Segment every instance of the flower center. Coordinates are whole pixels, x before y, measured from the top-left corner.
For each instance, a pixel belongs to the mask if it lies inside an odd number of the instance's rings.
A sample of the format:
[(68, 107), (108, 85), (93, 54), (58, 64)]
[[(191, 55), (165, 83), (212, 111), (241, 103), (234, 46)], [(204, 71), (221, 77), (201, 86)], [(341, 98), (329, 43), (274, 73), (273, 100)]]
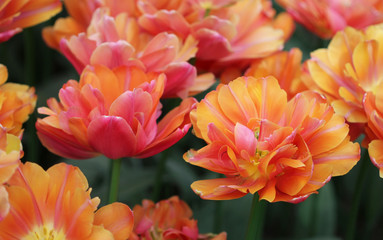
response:
[(54, 226), (50, 226), (42, 225), (44, 226), (39, 226), (34, 228), (28, 235), (21, 239), (24, 240), (66, 240), (65, 233), (64, 235), (63, 231), (58, 232), (52, 227)]

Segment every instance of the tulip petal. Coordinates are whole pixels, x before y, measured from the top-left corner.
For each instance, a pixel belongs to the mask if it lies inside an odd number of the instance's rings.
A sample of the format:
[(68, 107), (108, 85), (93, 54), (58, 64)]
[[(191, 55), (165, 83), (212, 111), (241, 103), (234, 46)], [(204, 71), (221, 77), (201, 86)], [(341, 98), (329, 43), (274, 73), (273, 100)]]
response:
[(50, 119), (47, 117), (43, 119), (38, 119), (36, 123), (37, 134), (42, 144), (50, 151), (56, 154), (68, 158), (73, 159), (85, 159), (94, 157), (100, 154), (87, 146), (81, 145), (73, 136), (58, 128), (53, 126), (49, 123)]
[(89, 143), (95, 151), (99, 152), (103, 154), (107, 157), (113, 159), (117, 159), (126, 156), (130, 156), (134, 153), (137, 146), (137, 141), (134, 133), (131, 128), (126, 121), (122, 117), (112, 116), (101, 116), (90, 123), (88, 127), (88, 135)]
[(96, 211), (94, 222), (95, 225), (101, 225), (108, 230), (113, 233), (115, 240), (123, 240), (128, 239), (132, 231), (134, 223), (133, 217), (133, 213), (130, 208), (126, 205), (121, 203), (116, 202), (105, 206)]
[(383, 178), (383, 151), (382, 153), (383, 147), (383, 140), (375, 140), (371, 142), (368, 147), (369, 154), (371, 158), (372, 163), (377, 167), (379, 168), (380, 177)]
[(203, 199), (216, 200), (234, 199), (242, 197), (247, 194), (242, 192), (241, 192), (231, 187), (231, 185), (235, 185), (239, 184), (238, 179), (228, 178), (219, 178), (221, 179), (216, 179), (202, 180), (194, 182), (191, 186), (194, 192), (198, 195)]

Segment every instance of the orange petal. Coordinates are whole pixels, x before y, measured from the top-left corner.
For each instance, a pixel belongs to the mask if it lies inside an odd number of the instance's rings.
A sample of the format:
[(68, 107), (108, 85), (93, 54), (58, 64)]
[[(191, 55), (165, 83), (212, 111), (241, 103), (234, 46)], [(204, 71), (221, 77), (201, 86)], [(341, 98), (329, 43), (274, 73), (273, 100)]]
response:
[(232, 178), (222, 178), (218, 179), (214, 179), (204, 180), (197, 181), (192, 183), (191, 187), (195, 193), (204, 199), (215, 200), (226, 200), (240, 198), (247, 194), (242, 192), (241, 192), (231, 187), (231, 185), (235, 185), (239, 184), (238, 179)]
[(110, 204), (103, 207), (98, 210), (95, 215), (94, 224), (102, 226), (113, 234), (115, 240), (121, 240), (128, 239), (132, 231), (134, 223), (133, 217), (133, 213), (127, 205), (120, 203), (115, 202), (115, 203)]
[(383, 140), (374, 140), (369, 144), (368, 149), (371, 160), (374, 165), (379, 168), (380, 176), (382, 179), (383, 177)]

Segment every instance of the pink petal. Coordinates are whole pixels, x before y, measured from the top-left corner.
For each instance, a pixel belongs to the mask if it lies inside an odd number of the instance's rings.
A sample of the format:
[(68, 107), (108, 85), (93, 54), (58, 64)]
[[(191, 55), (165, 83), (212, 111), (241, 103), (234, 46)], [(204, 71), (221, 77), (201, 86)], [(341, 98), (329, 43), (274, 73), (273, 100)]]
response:
[(254, 156), (256, 151), (257, 145), (257, 140), (254, 134), (254, 132), (245, 126), (239, 123), (238, 122), (235, 126), (234, 130), (235, 144), (236, 145), (239, 152), (243, 150), (249, 153), (250, 156)]
[(37, 134), (42, 144), (50, 151), (58, 155), (66, 158), (77, 159), (85, 159), (94, 157), (100, 154), (96, 152), (88, 146), (85, 146), (81, 144), (71, 135), (58, 128), (54, 127), (49, 124), (49, 117), (47, 117), (43, 119), (38, 119), (36, 123)]
[(167, 80), (164, 92), (163, 98), (170, 97), (175, 97), (186, 98), (188, 95), (190, 87), (194, 84), (196, 78), (197, 72), (195, 67), (186, 62), (181, 62), (179, 63), (173, 63), (166, 68), (165, 73)]
[(184, 39), (189, 34), (190, 30), (189, 24), (180, 13), (174, 10), (161, 10), (152, 15), (146, 14), (142, 15), (139, 19), (139, 25), (147, 31), (154, 35), (163, 32), (172, 32), (177, 33), (180, 37)]
[(90, 63), (90, 59), (93, 52), (96, 47), (96, 42), (88, 39), (83, 32), (77, 36), (73, 36), (68, 40), (63, 38), (60, 42), (60, 50), (66, 58), (70, 61), (80, 75), (86, 65)]
[(114, 116), (103, 116), (91, 121), (88, 127), (88, 137), (90, 145), (98, 152), (102, 153), (107, 157), (112, 159), (116, 159), (124, 157), (134, 156), (136, 154), (137, 142), (136, 137), (130, 126), (128, 124), (122, 117)]
[(132, 64), (132, 58), (135, 50), (129, 43), (121, 40), (117, 42), (108, 42), (100, 44), (93, 52), (90, 58), (90, 64), (94, 65), (98, 64), (106, 66), (112, 69), (119, 66), (124, 65), (128, 66)]

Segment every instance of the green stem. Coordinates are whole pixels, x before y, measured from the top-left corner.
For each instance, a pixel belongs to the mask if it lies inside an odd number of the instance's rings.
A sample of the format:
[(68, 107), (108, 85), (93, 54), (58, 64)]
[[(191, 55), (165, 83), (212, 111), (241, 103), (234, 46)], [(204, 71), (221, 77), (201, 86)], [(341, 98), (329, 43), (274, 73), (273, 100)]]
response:
[(368, 168), (368, 164), (370, 164), (370, 162), (368, 156), (367, 150), (363, 148), (362, 150), (361, 163), (360, 169), (358, 174), (357, 181), (355, 186), (355, 190), (352, 201), (352, 206), (346, 232), (346, 240), (352, 240), (355, 238), (355, 234), (357, 218), (359, 210), (360, 202), (363, 190), (363, 188)]
[(121, 160), (123, 159), (111, 159), (111, 171), (110, 180), (109, 199), (109, 203), (117, 202), (118, 198), (119, 187), (120, 173), (121, 165), (122, 161)]
[[(27, 85), (31, 87), (35, 86), (36, 80), (36, 60), (35, 58), (36, 54), (35, 45), (35, 41), (33, 33), (33, 29), (29, 28), (28, 29), (24, 29), (23, 34), (24, 50), (25, 54), (24, 63), (24, 80)], [(33, 162), (38, 162), (39, 149), (37, 145), (38, 141), (35, 128), (36, 116), (35, 114), (31, 114), (29, 119), (26, 124), (25, 135), (26, 146), (27, 150), (24, 159)]]
[(260, 202), (258, 194), (254, 194), (253, 201), (252, 199), (252, 204), (248, 226), (246, 234), (245, 240), (255, 240), (262, 239), (262, 234), (263, 230), (265, 213), (266, 209), (266, 203), (263, 199)]
[(160, 200), (160, 195), (163, 181), (163, 177), (165, 170), (166, 163), (168, 154), (168, 151), (165, 150), (162, 154), (161, 158), (158, 164), (154, 181), (154, 188), (152, 198), (154, 202), (156, 202)]

